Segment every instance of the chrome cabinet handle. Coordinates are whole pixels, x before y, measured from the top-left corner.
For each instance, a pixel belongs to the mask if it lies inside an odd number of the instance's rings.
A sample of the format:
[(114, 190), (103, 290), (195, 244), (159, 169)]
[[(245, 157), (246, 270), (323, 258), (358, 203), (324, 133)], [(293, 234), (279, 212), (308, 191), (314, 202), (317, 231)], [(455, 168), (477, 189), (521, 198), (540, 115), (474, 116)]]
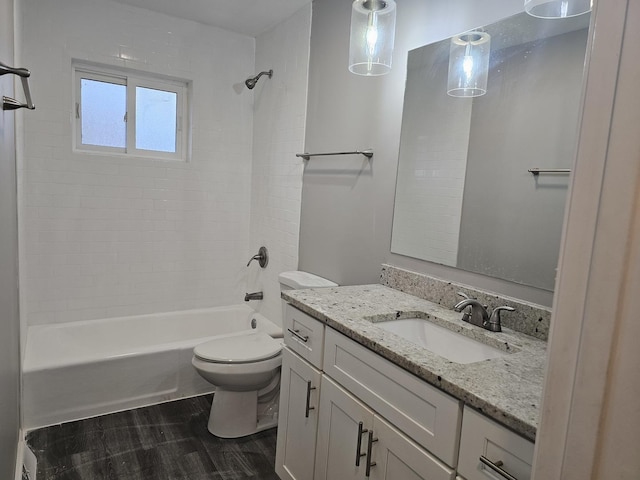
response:
[(311, 392), (312, 390), (316, 390), (316, 387), (312, 387), (311, 385), (311, 381), (308, 381), (307, 384), (306, 406), (305, 409), (305, 418), (309, 418), (309, 413), (311, 410), (315, 410), (315, 407), (311, 407), (310, 404), (310, 400)]
[(368, 433), (368, 440), (367, 453), (366, 468), (365, 477), (370, 477), (371, 467), (376, 466), (376, 462), (371, 462), (372, 452), (372, 444), (378, 441), (378, 438), (373, 438), (374, 433), (372, 429)]
[(501, 468), (503, 465), (502, 461), (493, 462), (483, 455), (479, 457), (480, 462), (487, 466), (492, 470), (508, 480), (518, 480), (518, 479)]
[(368, 432), (368, 429), (363, 428), (363, 422), (359, 422), (358, 427), (358, 435), (357, 442), (356, 457), (355, 466), (360, 466), (360, 458), (366, 456), (366, 453), (361, 453), (362, 437), (363, 434)]
[(293, 330), (289, 328), (286, 330), (293, 336), (306, 343), (308, 341), (309, 337), (307, 336), (303, 336), (298, 333), (300, 331), (298, 330)]

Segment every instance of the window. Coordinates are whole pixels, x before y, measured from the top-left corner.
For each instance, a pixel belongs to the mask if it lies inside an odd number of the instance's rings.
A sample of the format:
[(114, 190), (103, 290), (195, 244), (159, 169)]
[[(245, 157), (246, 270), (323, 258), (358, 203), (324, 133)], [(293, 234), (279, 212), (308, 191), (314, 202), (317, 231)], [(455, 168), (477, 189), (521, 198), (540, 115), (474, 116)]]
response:
[(171, 80), (134, 73), (95, 67), (88, 67), (77, 65), (75, 69), (75, 95), (76, 133), (75, 145), (78, 150), (173, 159), (186, 159), (187, 130), (185, 122), (187, 82)]

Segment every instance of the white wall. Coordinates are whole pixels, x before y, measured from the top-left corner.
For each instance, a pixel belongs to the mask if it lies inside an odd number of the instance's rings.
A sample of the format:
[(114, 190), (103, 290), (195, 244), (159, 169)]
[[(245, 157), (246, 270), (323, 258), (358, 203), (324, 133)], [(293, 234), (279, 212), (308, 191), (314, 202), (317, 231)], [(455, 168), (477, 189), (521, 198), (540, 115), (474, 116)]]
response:
[[(20, 389), (20, 354), (17, 275), (18, 271), (18, 245), (15, 146), (15, 116), (21, 113), (0, 110), (0, 309), (0, 478), (7, 479), (13, 478), (20, 427), (19, 393)], [(0, 0), (0, 61), (12, 67), (14, 60), (14, 19), (13, 0)], [(14, 93), (14, 78), (11, 74), (0, 77), (0, 96), (18, 97), (22, 101), (22, 92)]]
[(640, 476), (640, 407), (638, 401), (640, 394), (640, 351), (637, 346), (640, 329), (638, 314), (640, 307), (640, 140), (637, 127), (640, 122), (640, 98), (637, 94), (637, 81), (640, 76), (640, 3), (635, 0), (594, 2), (588, 46), (589, 55), (583, 94), (583, 108), (574, 171), (564, 228), (547, 358), (547, 368), (532, 480), (571, 480), (596, 479), (637, 480)]
[(263, 76), (253, 91), (254, 105), (253, 162), (251, 192), (251, 223), (250, 250), (253, 255), (262, 244), (268, 248), (270, 259), (266, 269), (260, 269), (256, 261), (251, 264), (247, 290), (252, 291), (264, 291), (264, 301), (254, 303), (262, 314), (277, 323), (281, 324), (281, 304), (278, 277), (279, 272), (297, 269), (303, 161), (294, 155), (303, 150), (308, 78), (308, 67), (311, 15), (310, 3), (272, 30), (256, 38), (256, 72), (273, 69), (272, 79)]
[[(248, 37), (105, 0), (23, 0), (23, 60), (32, 70), (32, 90), (37, 109), (25, 117), (25, 145), (22, 224), (24, 256), (23, 303), (29, 325), (240, 303), (246, 285), (246, 262), (250, 253), (249, 234), (252, 139), (252, 99), (258, 99), (266, 80), (253, 93), (240, 86), (254, 70), (254, 39)], [(188, 163), (134, 159), (74, 153), (71, 147), (71, 129), (73, 125), (71, 63), (74, 58), (180, 77), (193, 81), (192, 123), (193, 135), (192, 157)]]

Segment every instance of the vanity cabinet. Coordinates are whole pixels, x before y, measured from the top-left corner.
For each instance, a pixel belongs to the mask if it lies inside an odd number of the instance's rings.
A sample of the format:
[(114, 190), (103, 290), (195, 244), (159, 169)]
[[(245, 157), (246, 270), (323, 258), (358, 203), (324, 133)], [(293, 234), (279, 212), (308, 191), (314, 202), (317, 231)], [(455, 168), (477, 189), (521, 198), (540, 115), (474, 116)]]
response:
[(379, 480), (453, 480), (454, 471), (407, 437), (360, 401), (324, 374), (322, 383), (315, 476), (315, 480), (328, 480), (339, 479), (344, 480), (369, 478)]
[[(379, 355), (290, 305), (285, 303), (285, 345), (283, 356), (276, 461), (276, 472), (282, 480), (346, 480), (350, 479), (401, 480), (500, 480), (507, 479), (530, 480), (533, 453), (532, 443), (471, 409), (455, 398), (441, 391)], [(493, 471), (480, 460), (480, 455), (498, 466)], [(500, 474), (500, 468), (510, 476)]]

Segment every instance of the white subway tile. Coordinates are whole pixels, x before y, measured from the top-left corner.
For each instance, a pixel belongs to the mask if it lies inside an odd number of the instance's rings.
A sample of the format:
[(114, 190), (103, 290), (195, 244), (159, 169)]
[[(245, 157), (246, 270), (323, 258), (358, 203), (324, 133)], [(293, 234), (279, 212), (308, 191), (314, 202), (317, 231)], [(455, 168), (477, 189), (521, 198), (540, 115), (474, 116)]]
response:
[[(43, 97), (34, 116), (25, 116), (25, 152), (22, 220), (27, 238), (22, 239), (29, 279), (23, 286), (29, 324), (61, 322), (239, 303), (246, 288), (246, 260), (256, 244), (266, 243), (272, 252), (273, 270), (296, 268), (299, 207), (291, 208), (290, 201), (299, 202), (302, 183), (302, 163), (293, 156), (303, 145), (306, 92), (295, 84), (306, 85), (310, 7), (263, 35), (254, 59), (254, 39), (112, 2), (84, 2), (80, 0), (24, 1), (24, 27), (46, 33), (47, 45), (34, 37), (25, 37), (24, 53), (32, 68), (52, 72), (49, 76), (33, 76), (33, 86)], [(94, 155), (73, 151), (70, 136), (74, 123), (70, 95), (72, 58), (130, 67), (161, 74), (176, 75), (193, 81), (193, 153), (189, 163)], [(286, 98), (278, 97), (277, 117), (265, 108), (277, 90), (262, 89), (263, 107), (253, 111), (253, 97), (246, 92), (241, 97), (232, 93), (231, 86), (263, 63), (279, 68), (281, 81), (287, 83)], [(269, 279), (272, 291), (278, 280), (272, 275)], [(281, 301), (273, 295), (278, 311)]]

